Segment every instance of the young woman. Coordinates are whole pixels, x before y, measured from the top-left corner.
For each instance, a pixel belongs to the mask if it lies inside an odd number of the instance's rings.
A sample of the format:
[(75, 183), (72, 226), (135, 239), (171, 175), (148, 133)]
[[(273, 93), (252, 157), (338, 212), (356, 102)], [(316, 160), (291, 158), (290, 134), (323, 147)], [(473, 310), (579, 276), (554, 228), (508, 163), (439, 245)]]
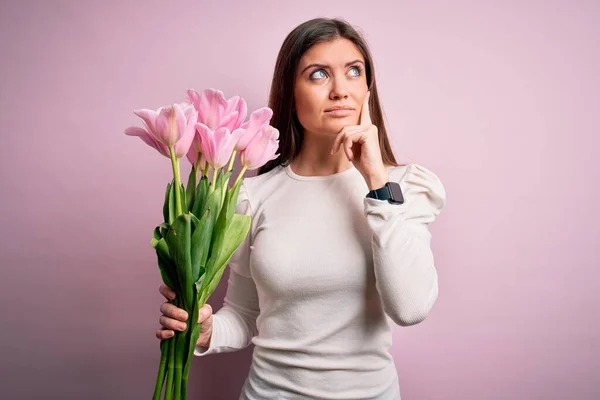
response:
[[(390, 321), (405, 327), (425, 320), (437, 297), (438, 285), (428, 226), (442, 210), (445, 202), (444, 186), (433, 172), (417, 164), (398, 165), (391, 150), (378, 97), (371, 55), (363, 38), (346, 22), (335, 19), (315, 19), (299, 25), (286, 38), (279, 53), (272, 83), (269, 105), (273, 110), (272, 125), (280, 131), (280, 156), (261, 168), (257, 176), (244, 178), (239, 195), (237, 212), (253, 216), (250, 234), (230, 261), (230, 275), (223, 307), (213, 315), (210, 305), (203, 306), (199, 321), (204, 325), (194, 354), (200, 356), (243, 349), (251, 343), (255, 345), (251, 367), (240, 398), (256, 400), (275, 399), (400, 399), (399, 382), (393, 359), (389, 351), (392, 341)], [(155, 334), (161, 339), (172, 338), (175, 329), (185, 330), (186, 312), (165, 301), (161, 306), (161, 329)], [(168, 299), (174, 299), (174, 292), (162, 285), (160, 291)]]

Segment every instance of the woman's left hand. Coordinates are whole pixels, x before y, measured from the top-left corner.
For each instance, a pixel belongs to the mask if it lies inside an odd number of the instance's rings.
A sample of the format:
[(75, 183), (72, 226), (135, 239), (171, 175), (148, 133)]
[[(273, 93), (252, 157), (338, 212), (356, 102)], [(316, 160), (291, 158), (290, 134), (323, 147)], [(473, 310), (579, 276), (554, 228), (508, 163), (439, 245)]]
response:
[(369, 104), (370, 92), (367, 92), (361, 111), (359, 119), (359, 125), (353, 125), (345, 126), (338, 134), (335, 139), (332, 147), (331, 154), (337, 153), (342, 145), (348, 159), (350, 160), (363, 176), (370, 190), (382, 188), (388, 180), (388, 175), (382, 160), (377, 126), (373, 125), (370, 117)]

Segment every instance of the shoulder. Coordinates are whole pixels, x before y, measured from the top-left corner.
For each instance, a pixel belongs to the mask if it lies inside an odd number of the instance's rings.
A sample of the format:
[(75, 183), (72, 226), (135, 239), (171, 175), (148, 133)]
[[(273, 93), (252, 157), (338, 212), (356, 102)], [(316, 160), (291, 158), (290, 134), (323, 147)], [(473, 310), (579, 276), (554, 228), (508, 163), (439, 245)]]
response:
[(414, 163), (404, 165), (388, 167), (390, 181), (398, 182), (404, 195), (406, 207), (416, 216), (423, 218), (430, 223), (443, 209), (446, 203), (446, 190), (439, 176), (431, 170), (419, 164)]
[(282, 166), (280, 165), (262, 175), (244, 176), (240, 189), (239, 194), (238, 202), (243, 201), (248, 202), (252, 209), (256, 210), (262, 199), (281, 185), (282, 174), (285, 173)]

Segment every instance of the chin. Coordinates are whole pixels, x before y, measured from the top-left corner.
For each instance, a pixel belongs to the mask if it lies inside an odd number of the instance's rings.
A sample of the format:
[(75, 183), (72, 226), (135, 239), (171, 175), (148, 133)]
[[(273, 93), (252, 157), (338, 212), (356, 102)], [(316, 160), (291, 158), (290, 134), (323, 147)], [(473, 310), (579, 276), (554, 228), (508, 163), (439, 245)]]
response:
[(347, 126), (356, 125), (356, 122), (351, 118), (340, 118), (327, 122), (323, 127), (323, 131), (332, 134), (336, 134), (340, 132), (340, 130)]

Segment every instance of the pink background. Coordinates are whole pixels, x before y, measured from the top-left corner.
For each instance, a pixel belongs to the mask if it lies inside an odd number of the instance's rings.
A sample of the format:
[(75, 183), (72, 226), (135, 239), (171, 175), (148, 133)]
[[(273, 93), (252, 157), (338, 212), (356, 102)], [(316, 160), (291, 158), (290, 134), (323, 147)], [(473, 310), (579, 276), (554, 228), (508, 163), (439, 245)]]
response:
[[(122, 130), (141, 121), (131, 113), (134, 108), (152, 108), (183, 99), (184, 89), (213, 87), (245, 97), (251, 110), (266, 104), (275, 58), (285, 35), (299, 23), (317, 16), (342, 16), (363, 30), (375, 56), (381, 95), (395, 149), (401, 163), (417, 162), (439, 174), (447, 189), (447, 208), (432, 228), (441, 295), (429, 318), (417, 326), (395, 329), (393, 352), (399, 371), (403, 400), (562, 399), (600, 399), (598, 267), (600, 230), (598, 149), (600, 98), (600, 4), (594, 1), (428, 2), (410, 1), (184, 2), (3, 1), (0, 7), (0, 128), (2, 132), (0, 170), (2, 193), (0, 250), (3, 276), (0, 282), (1, 327), (0, 398), (9, 399), (147, 399), (151, 397), (159, 356), (158, 328), (160, 279), (150, 241), (152, 229), (160, 222), (163, 190), (171, 175), (169, 162)], [(190, 399), (236, 399), (248, 369), (251, 350), (194, 360)], [(210, 303), (220, 308), (227, 275)]]

